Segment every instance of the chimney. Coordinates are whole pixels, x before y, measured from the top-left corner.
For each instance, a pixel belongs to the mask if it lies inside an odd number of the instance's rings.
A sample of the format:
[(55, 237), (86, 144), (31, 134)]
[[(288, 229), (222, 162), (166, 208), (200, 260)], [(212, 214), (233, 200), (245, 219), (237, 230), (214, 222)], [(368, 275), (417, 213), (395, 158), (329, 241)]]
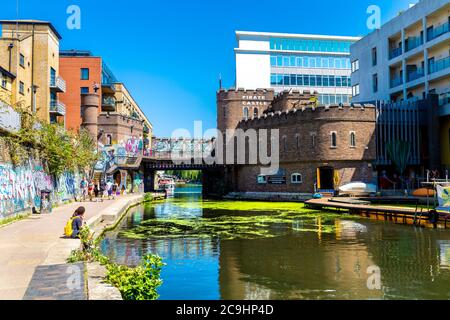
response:
[(98, 111), (99, 107), (100, 99), (99, 95), (95, 93), (90, 93), (86, 94), (81, 94), (81, 102), (82, 120), (81, 127), (87, 130), (96, 143), (97, 142), (98, 132)]

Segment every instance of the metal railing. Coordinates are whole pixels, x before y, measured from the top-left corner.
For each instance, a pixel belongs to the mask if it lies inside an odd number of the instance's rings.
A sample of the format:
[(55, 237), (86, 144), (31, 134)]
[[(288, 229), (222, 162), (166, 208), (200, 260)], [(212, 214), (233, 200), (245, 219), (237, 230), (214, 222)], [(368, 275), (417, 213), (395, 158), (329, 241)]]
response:
[(405, 42), (405, 52), (410, 51), (418, 47), (423, 44), (423, 40), (421, 36), (417, 36), (415, 37), (409, 37)]
[(52, 113), (63, 116), (66, 114), (66, 108), (65, 104), (58, 100), (54, 100), (50, 102), (50, 113)]
[(21, 118), (20, 114), (13, 109), (10, 105), (2, 101), (0, 101), (0, 129), (13, 133), (17, 133), (21, 128)]
[(424, 76), (424, 69), (420, 68), (419, 68), (415, 70), (407, 73), (407, 81), (409, 82), (420, 78)]
[(66, 87), (67, 89), (66, 82), (62, 77), (58, 76), (51, 76), (50, 81), (50, 87), (53, 89), (55, 89), (61, 92), (66, 92)]
[(391, 49), (389, 52), (389, 59), (392, 59), (399, 56), (403, 53), (403, 51), (401, 47), (397, 47), (399, 48)]
[(439, 98), (439, 105), (442, 106), (447, 105), (445, 104), (450, 104), (450, 93), (447, 93), (443, 95)]
[(430, 63), (429, 70), (429, 74), (431, 74), (445, 69), (450, 67), (450, 56), (447, 57), (442, 59), (437, 60), (433, 63)]
[(390, 87), (393, 88), (403, 84), (403, 78), (399, 76), (397, 77), (395, 77), (390, 80)]
[(447, 22), (440, 26), (432, 29), (428, 30), (427, 35), (427, 40), (429, 41), (433, 40), (438, 37), (448, 32), (449, 32), (449, 22)]

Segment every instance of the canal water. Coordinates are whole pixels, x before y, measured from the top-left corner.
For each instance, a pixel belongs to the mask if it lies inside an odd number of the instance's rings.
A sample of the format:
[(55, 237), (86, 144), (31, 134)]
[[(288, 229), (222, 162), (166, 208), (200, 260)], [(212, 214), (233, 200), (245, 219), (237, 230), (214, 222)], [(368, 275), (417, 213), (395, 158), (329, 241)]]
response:
[(303, 205), (294, 203), (211, 201), (201, 199), (201, 187), (186, 186), (178, 189), (174, 198), (137, 207), (131, 210), (118, 229), (107, 234), (102, 243), (102, 251), (118, 263), (132, 266), (137, 264), (142, 256), (148, 253), (159, 254), (166, 264), (162, 272), (163, 285), (158, 290), (161, 299), (248, 299), (252, 300), (267, 299), (450, 299), (450, 235), (448, 231), (428, 230), (365, 219), (353, 216), (333, 214), (303, 209)]

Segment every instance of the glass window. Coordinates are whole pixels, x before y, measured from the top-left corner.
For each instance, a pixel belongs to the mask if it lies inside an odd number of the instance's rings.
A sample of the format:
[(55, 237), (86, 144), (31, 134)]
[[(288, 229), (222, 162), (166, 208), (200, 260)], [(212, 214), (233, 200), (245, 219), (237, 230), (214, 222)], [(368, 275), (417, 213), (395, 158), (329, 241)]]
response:
[(89, 80), (89, 69), (87, 68), (81, 68), (81, 80)]
[(329, 66), (330, 68), (334, 68), (334, 58), (329, 58)]
[(20, 61), (19, 59), (20, 66), (25, 67), (25, 58), (23, 54), (20, 54)]
[(328, 68), (329, 66), (329, 59), (327, 58), (323, 58), (322, 61), (322, 65), (324, 68)]
[(329, 95), (328, 94), (324, 94), (323, 97), (323, 102), (325, 105), (329, 105), (330, 103)]
[(325, 76), (322, 76), (323, 84), (323, 86), (328, 87), (329, 85), (329, 79), (327, 75), (323, 75)]
[(275, 56), (271, 56), (270, 60), (271, 62), (271, 66), (274, 67), (276, 66), (276, 57)]
[(247, 120), (249, 116), (249, 111), (248, 107), (245, 107), (243, 111), (243, 116), (245, 120)]
[(19, 92), (20, 94), (24, 94), (25, 91), (24, 84), (21, 80), (19, 83)]
[(341, 67), (341, 60), (339, 59), (335, 59), (335, 68), (340, 69)]
[(316, 86), (316, 77), (315, 75), (311, 75), (309, 78), (310, 84), (312, 86)]
[(321, 75), (317, 75), (316, 78), (316, 85), (318, 86), (322, 86), (322, 77)]
[(303, 84), (303, 75), (297, 75), (297, 84), (298, 86), (302, 86)]
[(332, 148), (336, 148), (337, 146), (337, 133), (335, 132), (331, 132), (331, 146)]
[(355, 132), (351, 132), (350, 135), (350, 147), (354, 148), (355, 146), (356, 148), (356, 136)]
[(290, 66), (290, 62), (289, 64), (290, 60), (289, 57), (283, 56), (283, 66), (286, 67)]
[(284, 75), (284, 79), (283, 84), (285, 86), (289, 86), (290, 84), (290, 75)]
[(309, 61), (308, 57), (304, 57), (303, 60), (303, 67), (308, 68), (309, 66)]
[(298, 67), (302, 67), (302, 58), (301, 57), (297, 57), (296, 60), (296, 66)]
[(89, 87), (81, 87), (80, 92), (82, 93), (80, 94), (85, 94), (89, 93)]
[(296, 58), (293, 56), (291, 56), (290, 59), (290, 65), (291, 67), (295, 67), (296, 65)]
[(343, 87), (347, 87), (348, 85), (348, 80), (346, 76), (342, 76), (342, 85)]
[(319, 56), (316, 60), (316, 67), (318, 68), (322, 68), (322, 58), (320, 57)]
[(302, 175), (298, 173), (295, 173), (291, 175), (291, 183), (294, 184), (301, 184), (303, 182), (302, 179)]
[(283, 65), (283, 60), (282, 56), (277, 56), (277, 66), (280, 67)]
[(335, 104), (336, 102), (336, 96), (334, 94), (330, 94), (330, 104)]
[(256, 119), (259, 115), (259, 111), (258, 108), (254, 108), (253, 113), (253, 115)]
[(303, 85), (305, 86), (309, 86), (310, 84), (310, 82), (309, 75), (304, 75), (303, 78)]
[(339, 77), (338, 75), (335, 79), (336, 84), (335, 82), (336, 87), (341, 87), (342, 83), (340, 75)]
[(296, 76), (295, 74), (291, 74), (290, 77), (290, 84), (294, 86), (297, 85)]
[(277, 74), (277, 83), (278, 85), (282, 85), (283, 83), (283, 75), (281, 74)]
[(329, 77), (329, 85), (330, 87), (334, 87), (335, 85), (335, 76), (331, 75)]
[(310, 58), (309, 61), (309, 65), (311, 68), (315, 68), (316, 66), (316, 59), (314, 58)]
[(277, 83), (277, 81), (276, 74), (271, 74), (271, 85), (276, 85)]

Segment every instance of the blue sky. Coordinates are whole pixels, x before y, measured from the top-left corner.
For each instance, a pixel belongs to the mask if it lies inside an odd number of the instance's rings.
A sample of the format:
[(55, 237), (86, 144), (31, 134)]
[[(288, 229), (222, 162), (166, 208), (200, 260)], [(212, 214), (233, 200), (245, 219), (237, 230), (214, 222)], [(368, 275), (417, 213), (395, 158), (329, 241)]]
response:
[[(124, 82), (153, 124), (156, 136), (170, 136), (173, 130), (183, 127), (193, 132), (193, 121), (202, 120), (204, 129), (215, 128), (216, 118), (215, 93), (218, 87), (218, 75), (222, 74), (224, 87), (234, 86), (235, 71), (234, 66), (235, 30), (340, 35), (359, 36), (369, 32), (366, 26), (368, 6), (374, 4), (380, 6), (382, 22), (386, 22), (415, 0), (359, 0), (273, 1), (263, 0), (255, 1), (235, 0), (221, 1), (209, 0), (195, 1), (129, 0), (125, 1), (107, 0), (20, 0), (18, 17), (16, 11), (16, 0), (7, 0), (2, 6), (1, 19), (34, 19), (51, 21), (62, 35), (61, 49), (79, 49), (90, 50), (96, 55), (102, 56), (119, 80)], [(70, 30), (66, 27), (67, 9), (71, 5), (78, 5), (81, 10), (81, 30)]]

